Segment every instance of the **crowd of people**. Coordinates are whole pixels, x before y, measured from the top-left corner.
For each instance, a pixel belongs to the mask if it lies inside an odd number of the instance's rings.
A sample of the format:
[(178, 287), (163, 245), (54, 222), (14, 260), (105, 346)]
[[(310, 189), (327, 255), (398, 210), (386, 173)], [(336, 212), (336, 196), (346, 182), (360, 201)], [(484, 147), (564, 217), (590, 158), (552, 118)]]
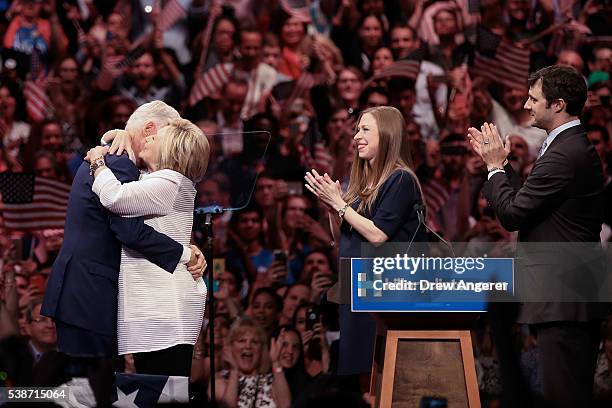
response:
[[(502, 42), (529, 51), (529, 73), (552, 63), (570, 66), (583, 76), (589, 90), (586, 106), (580, 118), (604, 168), (606, 206), (600, 238), (604, 246), (612, 238), (612, 117), (611, 96), (612, 44), (609, 34), (612, 10), (608, 2), (500, 0), (480, 1), (369, 0), (261, 1), (173, 0), (61, 1), (16, 0), (1, 3), (0, 33), (3, 39), (0, 76), (0, 172), (27, 172), (70, 185), (87, 152), (110, 129), (122, 129), (138, 105), (161, 99), (199, 127), (211, 144), (207, 177), (195, 185), (195, 206), (242, 207), (214, 218), (214, 260), (208, 260), (216, 284), (209, 289), (215, 302), (214, 336), (217, 398), (230, 406), (292, 406), (334, 389), (364, 391), (358, 378), (338, 377), (342, 334), (339, 329), (343, 307), (328, 301), (330, 289), (338, 279), (339, 239), (345, 233), (328, 216), (339, 209), (316, 198), (313, 174), (328, 175), (343, 191), (358, 195), (349, 181), (351, 164), (359, 154), (355, 141), (360, 112), (380, 106), (395, 106), (405, 119), (404, 135), (412, 152), (410, 167), (422, 187), (428, 225), (449, 241), (510, 243), (517, 239), (498, 222), (481, 190), (488, 174), (484, 161), (469, 147), (467, 128), (492, 121), (510, 145), (509, 163), (525, 179), (547, 134), (529, 125), (531, 117), (524, 107), (528, 94), (527, 78), (507, 78), (478, 70), (477, 60), (483, 56), (483, 29)], [(29, 360), (34, 368), (43, 355), (58, 348), (54, 322), (40, 313), (47, 280), (64, 238), (63, 229), (12, 229), (0, 224), (2, 259), (0, 337), (11, 340), (11, 335), (27, 340)], [(485, 315), (472, 331), (482, 406), (496, 406), (503, 389), (497, 353)], [(204, 397), (210, 388), (209, 319), (206, 313), (192, 356), (190, 381), (195, 391)], [(594, 392), (602, 402), (612, 397), (612, 321), (603, 325)], [(537, 339), (527, 326), (516, 326), (515, 339), (525, 377), (536, 393), (540, 384), (535, 353)], [(4, 369), (15, 383), (28, 384), (36, 370), (26, 376), (22, 360)], [(196, 217), (192, 239), (202, 249), (205, 243), (203, 226)], [(136, 372), (131, 354), (122, 354), (122, 371)], [(491, 61), (505, 56), (488, 53)]]

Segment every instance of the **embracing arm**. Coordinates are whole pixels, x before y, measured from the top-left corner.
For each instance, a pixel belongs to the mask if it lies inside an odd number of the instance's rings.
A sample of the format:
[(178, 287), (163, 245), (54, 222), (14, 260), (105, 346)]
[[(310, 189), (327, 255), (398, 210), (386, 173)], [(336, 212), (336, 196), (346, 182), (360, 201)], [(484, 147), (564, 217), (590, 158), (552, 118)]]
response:
[(109, 168), (97, 172), (92, 188), (93, 192), (98, 195), (103, 206), (115, 214), (128, 217), (136, 217), (150, 215), (166, 215), (171, 210), (180, 186), (179, 182), (166, 169), (152, 173), (145, 179), (122, 184)]
[[(173, 272), (179, 263), (187, 263), (192, 256), (191, 249), (182, 245), (145, 224), (142, 217), (130, 218), (125, 218), (109, 213), (109, 226), (119, 241), (128, 248), (141, 253), (147, 260), (169, 272)], [(120, 182), (128, 183), (138, 178), (138, 171), (135, 165), (125, 156), (108, 158), (108, 164)]]
[(192, 252), (190, 248), (182, 245), (172, 239), (166, 235), (156, 231), (155, 229), (145, 224), (142, 217), (130, 218), (126, 218), (111, 214), (110, 217), (110, 227), (120, 242), (126, 247), (140, 253), (148, 260), (154, 264), (169, 272), (173, 272), (179, 263), (188, 263), (192, 256)]

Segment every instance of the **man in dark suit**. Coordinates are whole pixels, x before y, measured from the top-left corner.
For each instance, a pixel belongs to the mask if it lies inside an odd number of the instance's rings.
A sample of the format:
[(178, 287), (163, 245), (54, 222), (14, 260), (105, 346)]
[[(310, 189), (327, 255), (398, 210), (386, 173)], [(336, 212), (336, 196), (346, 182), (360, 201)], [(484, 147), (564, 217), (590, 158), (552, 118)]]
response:
[[(65, 225), (64, 242), (49, 277), (41, 313), (55, 320), (58, 338), (58, 349), (70, 356), (73, 376), (89, 376), (95, 393), (97, 379), (90, 376), (106, 375), (106, 379), (101, 379), (97, 397), (99, 405), (108, 405), (110, 376), (112, 372), (112, 359), (117, 353), (116, 340), (118, 281), (122, 245), (140, 253), (153, 263), (170, 273), (174, 271), (179, 262), (188, 263), (191, 274), (199, 274), (206, 264), (197, 246), (184, 247), (167, 236), (144, 224), (143, 218), (123, 218), (106, 211), (92, 190), (93, 178), (90, 173), (90, 164), (84, 161), (74, 179), (70, 195)], [(144, 143), (144, 139), (179, 116), (178, 112), (162, 102), (154, 101), (138, 108), (131, 116), (126, 129), (130, 135), (132, 148), (136, 156)], [(108, 155), (105, 163), (122, 183), (139, 179), (138, 167), (126, 155), (116, 156)]]
[(573, 284), (554, 280), (559, 276), (575, 280), (577, 272), (583, 280), (588, 279), (589, 265), (574, 262), (570, 268), (567, 264), (574, 258), (565, 255), (577, 248), (599, 247), (599, 235), (603, 218), (603, 171), (595, 149), (588, 140), (585, 129), (578, 119), (587, 97), (587, 89), (583, 78), (570, 67), (550, 66), (533, 73), (529, 79), (529, 95), (524, 107), (532, 116), (533, 126), (543, 129), (548, 133), (532, 170), (522, 187), (520, 179), (506, 160), (510, 146), (503, 141), (494, 125), (485, 123), (479, 131), (473, 128), (468, 131), (471, 144), (488, 166), (488, 179), (484, 187), (484, 193), (504, 228), (510, 231), (519, 231), (518, 265), (524, 267), (517, 272), (517, 291), (523, 294), (518, 321), (529, 324), (536, 331), (538, 342), (538, 368), (541, 375), (544, 397), (553, 407), (586, 407), (590, 405), (598, 341), (598, 323), (606, 313), (601, 304), (576, 301), (576, 297), (563, 298)]

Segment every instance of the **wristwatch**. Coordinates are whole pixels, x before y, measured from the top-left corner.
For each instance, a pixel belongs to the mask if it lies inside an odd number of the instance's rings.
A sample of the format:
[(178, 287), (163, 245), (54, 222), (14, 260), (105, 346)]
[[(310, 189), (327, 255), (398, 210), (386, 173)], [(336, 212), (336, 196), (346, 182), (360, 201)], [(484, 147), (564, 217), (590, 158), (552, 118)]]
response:
[(347, 209), (348, 209), (349, 205), (347, 202), (343, 207), (338, 210), (338, 215), (342, 220), (345, 214)]
[(92, 160), (90, 166), (90, 175), (94, 176), (95, 171), (98, 169), (105, 166), (105, 161), (103, 156), (100, 156)]

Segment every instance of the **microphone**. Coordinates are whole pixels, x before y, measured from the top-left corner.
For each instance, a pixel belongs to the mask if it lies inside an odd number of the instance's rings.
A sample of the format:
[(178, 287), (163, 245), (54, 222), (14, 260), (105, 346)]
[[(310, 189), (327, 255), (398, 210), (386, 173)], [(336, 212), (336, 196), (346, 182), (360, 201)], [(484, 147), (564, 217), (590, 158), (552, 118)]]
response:
[(202, 214), (206, 215), (211, 214), (220, 214), (224, 212), (224, 208), (218, 205), (212, 205), (208, 206), (195, 208), (193, 213), (202, 215)]
[(409, 250), (417, 233), (421, 225), (438, 238), (447, 247), (454, 258), (456, 258), (454, 251), (451, 244), (447, 241), (435, 231), (426, 224), (425, 219), (424, 210), (425, 212), (425, 205), (422, 203), (417, 203), (412, 207), (417, 214), (419, 225), (415, 231), (409, 245)]

